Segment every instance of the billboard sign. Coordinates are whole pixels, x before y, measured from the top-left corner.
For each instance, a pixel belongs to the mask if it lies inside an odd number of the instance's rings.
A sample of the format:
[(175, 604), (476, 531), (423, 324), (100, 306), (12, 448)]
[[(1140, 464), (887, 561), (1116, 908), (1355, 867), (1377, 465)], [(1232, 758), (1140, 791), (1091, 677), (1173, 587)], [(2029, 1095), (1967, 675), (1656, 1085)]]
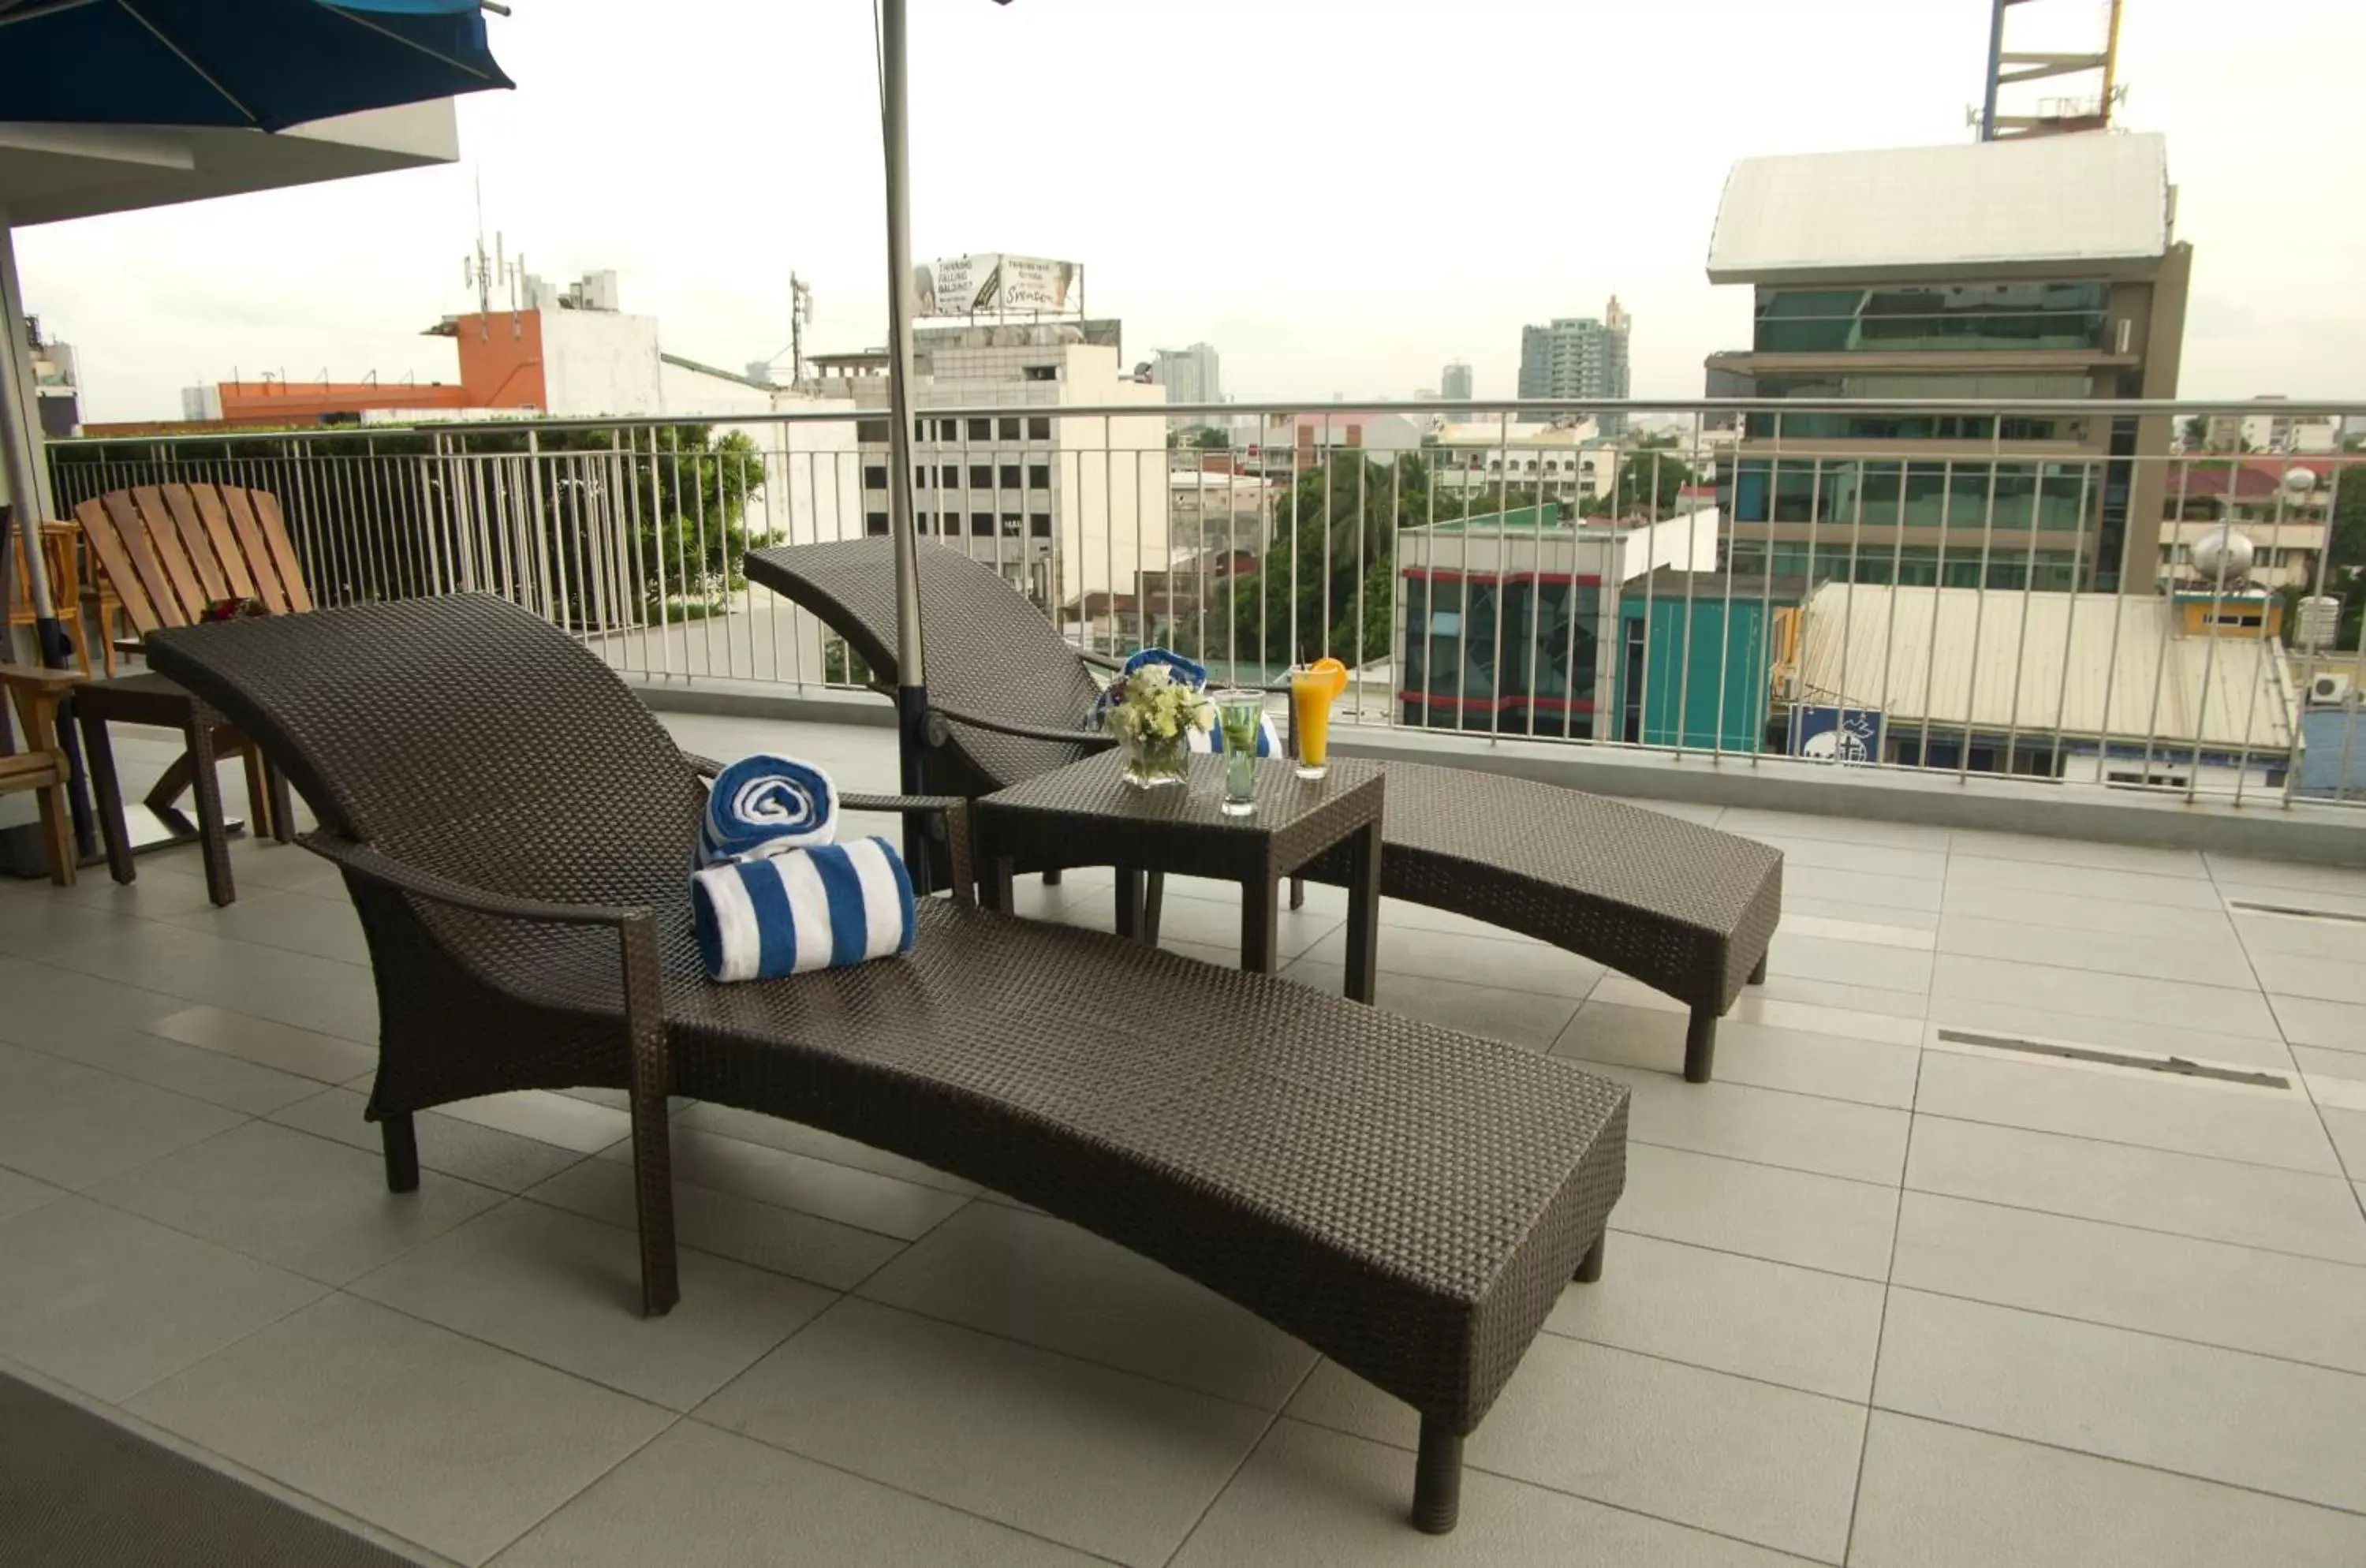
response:
[(1081, 265), (1044, 258), (989, 253), (940, 260), (915, 267), (916, 314), (920, 317), (972, 317), (1069, 313), (1081, 310)]
[(1789, 748), (1792, 754), (1811, 760), (1858, 765), (1876, 764), (1882, 759), (1884, 719), (1881, 710), (1797, 704), (1790, 710)]

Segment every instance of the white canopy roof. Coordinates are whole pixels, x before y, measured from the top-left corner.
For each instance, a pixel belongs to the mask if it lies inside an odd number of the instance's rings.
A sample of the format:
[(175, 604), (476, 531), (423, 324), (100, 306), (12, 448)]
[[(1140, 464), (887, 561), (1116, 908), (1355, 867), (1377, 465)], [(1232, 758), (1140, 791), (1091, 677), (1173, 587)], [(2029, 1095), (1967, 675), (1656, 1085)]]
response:
[(1986, 731), (2063, 732), (2140, 742), (2147, 737), (2266, 755), (2289, 750), (2296, 706), (2281, 641), (2254, 635), (2174, 637), (2177, 604), (2164, 596), (1830, 583), (1814, 590), (1803, 618), (1799, 672), (1803, 701), (1884, 710), (1893, 727), (1921, 723)]
[(2171, 238), (2165, 137), (2091, 132), (1953, 145), (1752, 158), (1737, 161), (1728, 176), (1711, 241), (1707, 270), (1712, 283), (1771, 281), (1803, 273), (1863, 274), (1893, 270), (2042, 263), (2108, 263), (2162, 256)]

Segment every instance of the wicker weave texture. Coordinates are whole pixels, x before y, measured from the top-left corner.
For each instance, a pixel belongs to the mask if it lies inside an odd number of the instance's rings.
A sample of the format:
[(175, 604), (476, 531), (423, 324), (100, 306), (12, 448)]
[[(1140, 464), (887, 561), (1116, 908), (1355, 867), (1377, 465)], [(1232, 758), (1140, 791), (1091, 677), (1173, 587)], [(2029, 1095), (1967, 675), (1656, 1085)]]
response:
[[(1771, 942), (1780, 908), (1781, 854), (1752, 840), (1577, 790), (1468, 770), (1390, 763), (1381, 886), (1385, 895), (1452, 910), (1571, 949), (1696, 1007), (1720, 1012), (1730, 1005)], [(930, 700), (1023, 726), (1074, 726), (1090, 700), (1091, 678), (1083, 662), (1036, 609), (987, 568), (953, 550), (926, 544), (918, 550)], [(748, 575), (810, 610), (848, 638), (883, 681), (895, 679), (895, 593), (889, 540), (866, 539), (760, 550), (748, 557)], [(1076, 760), (1078, 750), (954, 725), (930, 763), (944, 768), (936, 788), (987, 795)], [(1308, 873), (1321, 880), (1341, 881), (1342, 862), (1334, 857)]]
[[(155, 664), (216, 705), (285, 764), (329, 829), (412, 866), (507, 897), (653, 908), (670, 1083), (678, 1093), (790, 1118), (941, 1167), (1032, 1202), (1181, 1271), (1279, 1325), (1457, 1432), (1483, 1415), (1607, 1217), (1623, 1184), (1627, 1091), (1561, 1062), (1103, 936), (929, 900), (908, 957), (769, 983), (715, 987), (699, 972), (686, 882), (701, 790), (691, 766), (626, 687), (562, 633), (497, 600), (464, 597), (368, 605), (159, 633)], [(349, 869), (377, 972), (383, 1036), (372, 1114), (387, 1117), (500, 1089), (634, 1083), (614, 931), (460, 912), (366, 883)]]

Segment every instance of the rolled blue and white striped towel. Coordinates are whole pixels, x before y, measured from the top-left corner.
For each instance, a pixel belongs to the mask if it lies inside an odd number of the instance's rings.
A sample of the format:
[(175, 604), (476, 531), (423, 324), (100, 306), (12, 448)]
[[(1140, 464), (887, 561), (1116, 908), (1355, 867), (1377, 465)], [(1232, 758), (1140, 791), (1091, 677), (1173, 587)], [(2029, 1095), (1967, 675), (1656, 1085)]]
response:
[(829, 774), (816, 766), (777, 754), (754, 754), (723, 767), (714, 781), (700, 828), (699, 858), (702, 865), (769, 855), (834, 842), (837, 827), (838, 795)]
[(721, 981), (771, 978), (887, 957), (911, 949), (914, 931), (914, 897), (907, 868), (894, 848), (875, 835), (844, 844), (831, 844), (708, 867), (693, 874), (693, 919), (702, 956), (710, 977)]

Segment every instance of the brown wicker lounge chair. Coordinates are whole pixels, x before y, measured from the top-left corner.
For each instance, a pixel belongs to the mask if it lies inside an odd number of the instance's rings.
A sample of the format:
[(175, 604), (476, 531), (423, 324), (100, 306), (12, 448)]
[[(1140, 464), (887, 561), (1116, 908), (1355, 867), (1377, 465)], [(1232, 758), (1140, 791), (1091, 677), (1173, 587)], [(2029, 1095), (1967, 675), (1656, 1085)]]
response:
[(1623, 1185), (1628, 1091), (1556, 1060), (1451, 1032), (1275, 979), (1215, 968), (1104, 935), (983, 911), (971, 902), (964, 801), (844, 797), (849, 807), (937, 814), (945, 825), (954, 897), (922, 900), (915, 952), (903, 958), (772, 982), (715, 986), (700, 972), (687, 900), (701, 775), (625, 685), (565, 634), (501, 602), (473, 596), (365, 605), (155, 633), (151, 660), (261, 744), (309, 800), (324, 828), (302, 841), (340, 863), (369, 941), (380, 1007), (380, 1063), (367, 1113), (381, 1124), (390, 1187), (408, 1190), (420, 1179), (411, 1117), (421, 1108), (494, 1091), (592, 1085), (627, 1089), (631, 1106), (646, 1311), (662, 1314), (676, 1299), (666, 1102), (669, 1092), (781, 1115), (930, 1163), (1013, 1195), (1166, 1265), (1279, 1325), (1423, 1413), (1414, 1518), (1429, 1530), (1452, 1526), (1461, 1450), (1571, 1277), (1597, 1277), (1607, 1216)]
[[(1689, 1005), (1684, 1076), (1697, 1083), (1711, 1077), (1717, 1021), (1748, 983), (1759, 982), (1780, 911), (1781, 854), (1764, 845), (1627, 804), (1552, 784), (1470, 770), (1391, 762), (1383, 829), (1382, 895), (1443, 908), (1550, 942), (1603, 964)], [(950, 548), (919, 551), (931, 718), (930, 788), (975, 796), (1075, 761), (1109, 741), (1077, 730), (1097, 687), (1090, 668), (1115, 663), (1077, 650), (991, 570)], [(881, 683), (893, 687), (896, 625), (888, 540), (869, 538), (754, 551), (747, 559), (748, 576), (808, 609), (847, 639)], [(1344, 861), (1312, 867), (1314, 880), (1344, 882)]]

